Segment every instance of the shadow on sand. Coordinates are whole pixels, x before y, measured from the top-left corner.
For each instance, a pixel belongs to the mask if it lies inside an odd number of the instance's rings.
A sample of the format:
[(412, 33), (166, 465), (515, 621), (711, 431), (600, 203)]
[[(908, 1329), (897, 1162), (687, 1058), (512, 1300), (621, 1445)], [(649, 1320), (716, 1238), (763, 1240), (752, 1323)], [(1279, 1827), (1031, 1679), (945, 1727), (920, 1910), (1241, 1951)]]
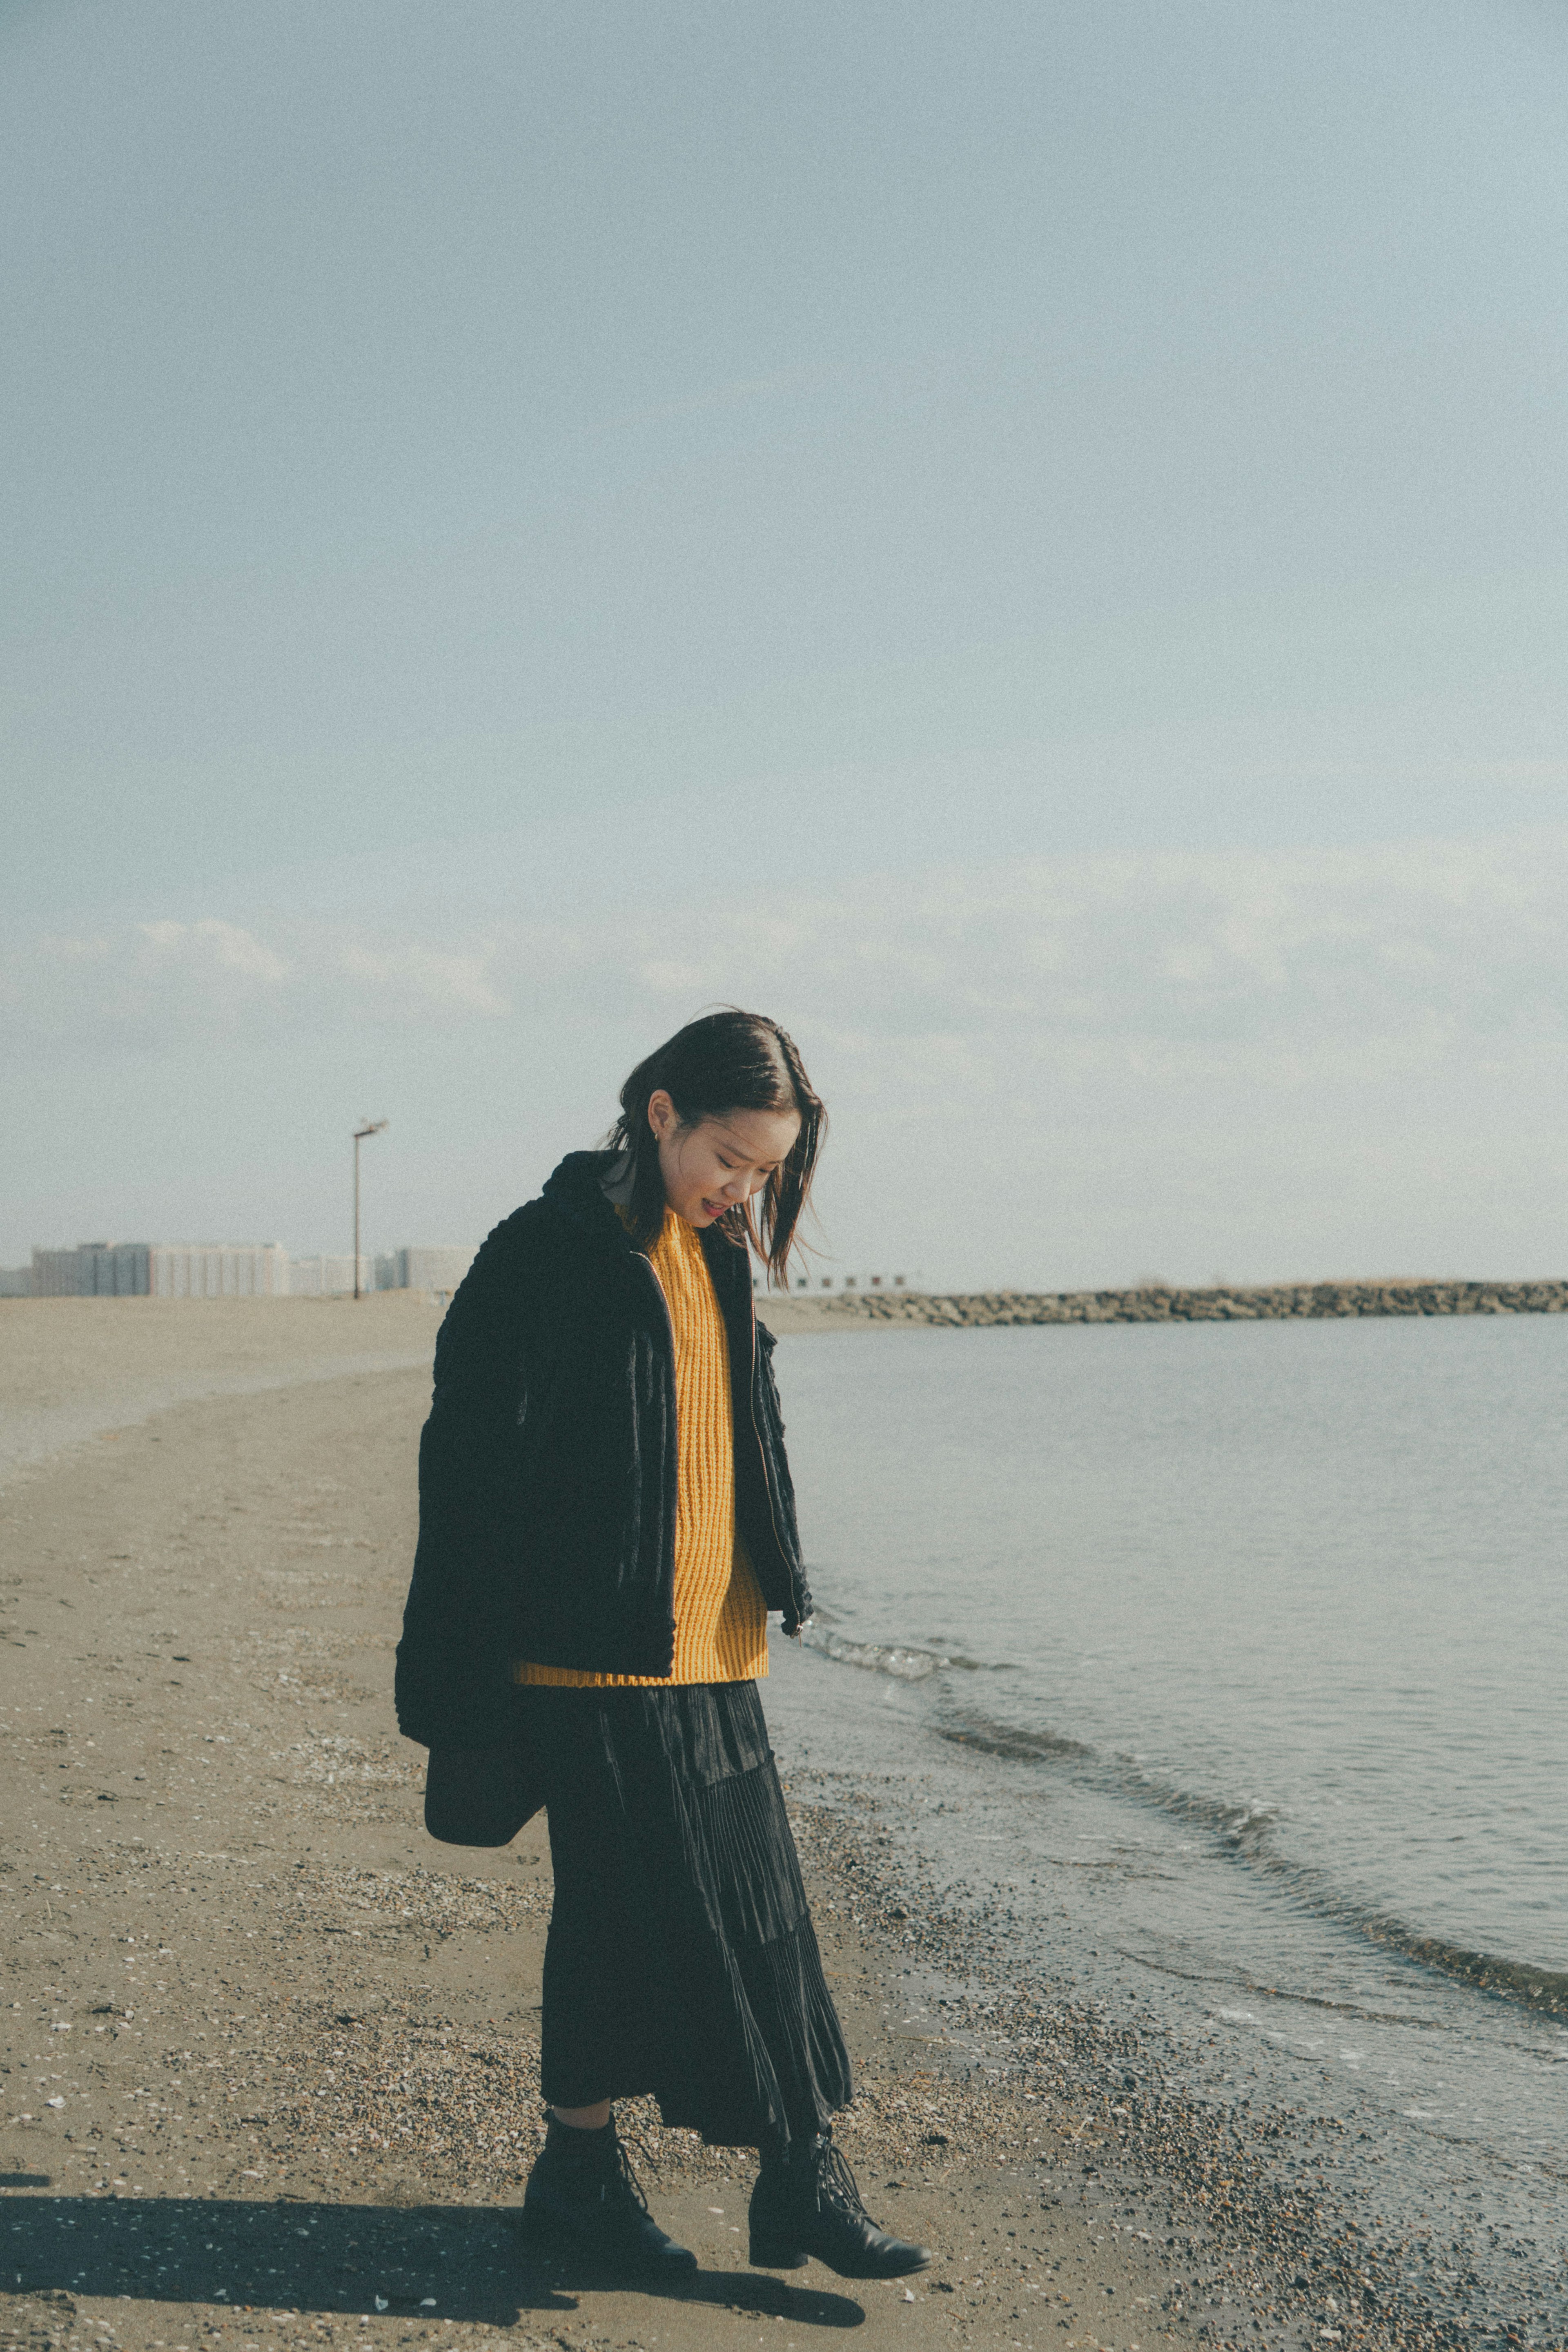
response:
[[(583, 2292), (631, 2289), (662, 2301), (717, 2306), (786, 2319), (803, 2327), (846, 2329), (864, 2322), (863, 2306), (847, 2296), (789, 2284), (768, 2273), (699, 2270), (672, 2281), (643, 2282), (546, 2255), (523, 2242), (515, 2210), (434, 2205), (343, 2205), (322, 2202), (34, 2195), (0, 2196), (0, 2292), (20, 2295), (130, 2296), (140, 2300), (370, 2315), (380, 2310), (403, 2317), (511, 2325), (528, 2312), (571, 2313)], [(43, 2188), (43, 2176), (11, 2174), (6, 2188)]]

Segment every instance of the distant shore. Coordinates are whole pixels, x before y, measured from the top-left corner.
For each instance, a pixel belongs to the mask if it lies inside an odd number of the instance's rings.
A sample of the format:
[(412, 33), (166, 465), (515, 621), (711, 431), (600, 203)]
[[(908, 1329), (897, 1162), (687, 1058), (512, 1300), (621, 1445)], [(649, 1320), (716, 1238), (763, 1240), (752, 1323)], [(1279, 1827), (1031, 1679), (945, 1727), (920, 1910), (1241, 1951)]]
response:
[(1259, 1319), (1568, 1313), (1568, 1281), (1490, 1282), (1414, 1281), (1335, 1282), (1250, 1287), (1171, 1288), (1152, 1286), (1064, 1293), (1011, 1291), (943, 1295), (889, 1290), (841, 1292), (831, 1297), (758, 1299), (759, 1311), (771, 1328), (785, 1334), (847, 1328), (875, 1323), (956, 1328), (1058, 1324), (1242, 1321)]

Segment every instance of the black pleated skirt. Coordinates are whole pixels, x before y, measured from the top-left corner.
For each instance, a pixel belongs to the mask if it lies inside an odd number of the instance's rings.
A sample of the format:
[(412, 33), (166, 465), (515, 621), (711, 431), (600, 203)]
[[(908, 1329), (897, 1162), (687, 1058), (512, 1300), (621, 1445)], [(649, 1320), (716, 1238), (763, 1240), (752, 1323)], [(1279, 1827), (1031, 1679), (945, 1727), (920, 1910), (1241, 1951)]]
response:
[(522, 1694), (530, 1748), (544, 1769), (555, 1892), (544, 1967), (541, 2086), (547, 2102), (570, 2107), (652, 2092), (666, 2125), (696, 2128), (713, 2144), (765, 2147), (820, 2131), (853, 2094), (849, 2060), (823, 1972), (755, 1682), (593, 1689), (531, 1685)]

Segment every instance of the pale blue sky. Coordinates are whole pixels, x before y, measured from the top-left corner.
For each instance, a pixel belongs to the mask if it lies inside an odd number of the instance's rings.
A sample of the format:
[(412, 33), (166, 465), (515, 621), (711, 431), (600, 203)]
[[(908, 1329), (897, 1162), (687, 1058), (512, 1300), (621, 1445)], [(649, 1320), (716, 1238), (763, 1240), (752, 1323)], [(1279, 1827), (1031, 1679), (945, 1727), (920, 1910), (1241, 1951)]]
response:
[(1349, 1271), (1560, 1270), (1567, 602), (1568, 21), (1557, 5), (1213, 5), (686, 6), (79, 5), (0, 5), (0, 147), (8, 1101), (0, 1261), (79, 1234), (277, 1235), (300, 1249), (341, 1242), (343, 1131), (361, 1108), (393, 1118), (378, 1145), (371, 1240), (473, 1238), (602, 1122), (626, 1063), (713, 998), (760, 997), (797, 1031), (838, 1115), (822, 1207), (841, 1262), (908, 1261), (939, 1280), (1060, 1282)]

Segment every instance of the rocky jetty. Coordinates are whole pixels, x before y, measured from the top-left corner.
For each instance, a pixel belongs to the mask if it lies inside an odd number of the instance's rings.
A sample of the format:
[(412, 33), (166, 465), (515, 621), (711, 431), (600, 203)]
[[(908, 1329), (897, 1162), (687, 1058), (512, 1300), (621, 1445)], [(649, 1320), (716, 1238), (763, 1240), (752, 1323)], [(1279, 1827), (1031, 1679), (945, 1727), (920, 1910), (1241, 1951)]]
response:
[(1399, 1316), (1568, 1312), (1568, 1280), (1504, 1283), (1436, 1281), (1402, 1283), (1327, 1283), (1256, 1287), (1196, 1288), (1141, 1287), (1056, 1294), (1011, 1291), (944, 1296), (905, 1292), (859, 1292), (811, 1302), (812, 1319), (826, 1322), (881, 1322), (960, 1327), (1075, 1323), (1201, 1321)]

